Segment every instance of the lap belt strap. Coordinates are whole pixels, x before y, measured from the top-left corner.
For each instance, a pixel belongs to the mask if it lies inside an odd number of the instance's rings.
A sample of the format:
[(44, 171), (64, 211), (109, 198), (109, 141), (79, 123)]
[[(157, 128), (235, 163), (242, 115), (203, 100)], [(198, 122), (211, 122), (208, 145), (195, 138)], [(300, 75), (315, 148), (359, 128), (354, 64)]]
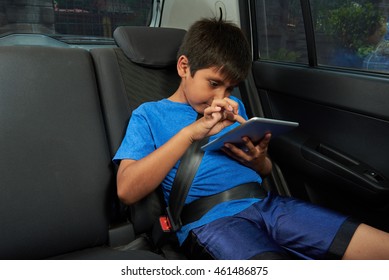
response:
[(197, 220), (198, 220), (212, 208), (218, 204), (228, 201), (241, 199), (248, 198), (259, 198), (261, 199), (267, 197), (267, 192), (259, 183), (255, 182), (251, 182), (237, 186), (233, 188), (217, 194), (210, 196), (201, 198), (190, 203), (184, 206), (181, 215), (181, 220), (183, 225), (188, 224)]

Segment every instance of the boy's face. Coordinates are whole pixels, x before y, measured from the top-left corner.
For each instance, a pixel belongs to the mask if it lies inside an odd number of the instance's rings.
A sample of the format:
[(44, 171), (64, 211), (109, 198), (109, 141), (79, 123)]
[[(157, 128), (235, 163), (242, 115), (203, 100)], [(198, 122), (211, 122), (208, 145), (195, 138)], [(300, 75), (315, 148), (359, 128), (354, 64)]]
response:
[(229, 81), (225, 80), (219, 69), (215, 67), (208, 68), (202, 69), (197, 71), (193, 77), (191, 75), (189, 67), (188, 66), (188, 70), (182, 80), (182, 92), (183, 101), (187, 103), (193, 107), (196, 111), (202, 114), (207, 107), (211, 105), (212, 101), (215, 99), (219, 99), (228, 98), (236, 84)]

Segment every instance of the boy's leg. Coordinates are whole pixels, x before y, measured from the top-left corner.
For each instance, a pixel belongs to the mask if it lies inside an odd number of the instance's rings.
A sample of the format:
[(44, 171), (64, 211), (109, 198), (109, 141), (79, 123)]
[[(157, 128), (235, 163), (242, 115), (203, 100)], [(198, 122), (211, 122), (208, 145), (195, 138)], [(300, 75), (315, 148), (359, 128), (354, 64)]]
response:
[[(183, 245), (182, 248), (189, 259), (204, 260), (209, 260), (215, 258), (201, 243), (193, 232), (191, 232), (186, 240)], [(250, 260), (282, 260), (291, 259), (291, 256), (285, 252), (275, 252), (272, 251), (260, 253), (250, 257)]]
[(361, 224), (356, 230), (344, 254), (343, 259), (358, 259), (362, 260), (373, 259), (382, 259), (389, 260), (389, 233), (382, 231), (372, 227), (365, 224)]
[(246, 210), (242, 211), (240, 215), (249, 218), (259, 226), (267, 228), (270, 236), (276, 243), (299, 256), (300, 258), (315, 259), (341, 259), (350, 243), (353, 236), (360, 223), (351, 219), (346, 216), (310, 203), (293, 198), (280, 196), (270, 193), (268, 197), (261, 201), (254, 204)]
[(209, 258), (226, 260), (231, 259), (292, 259), (287, 252), (277, 244), (268, 236), (266, 228), (259, 227), (254, 223), (244, 218), (236, 216), (220, 218), (199, 228), (193, 229), (189, 237), (190, 239), (185, 242), (184, 250), (189, 254), (191, 258), (201, 258), (199, 259)]

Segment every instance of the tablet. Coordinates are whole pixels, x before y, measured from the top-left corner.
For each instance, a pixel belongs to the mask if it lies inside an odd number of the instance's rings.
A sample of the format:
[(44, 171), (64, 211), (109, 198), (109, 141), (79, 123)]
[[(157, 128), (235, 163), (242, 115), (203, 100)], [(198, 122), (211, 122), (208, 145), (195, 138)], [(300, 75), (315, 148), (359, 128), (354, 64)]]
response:
[(247, 136), (250, 138), (253, 143), (258, 142), (267, 132), (271, 132), (272, 138), (278, 136), (291, 130), (299, 126), (298, 122), (294, 122), (272, 119), (254, 117), (223, 135), (212, 141), (202, 146), (202, 150), (206, 151), (210, 151), (217, 150), (223, 147), (225, 143), (230, 143), (238, 146), (243, 146), (242, 137)]

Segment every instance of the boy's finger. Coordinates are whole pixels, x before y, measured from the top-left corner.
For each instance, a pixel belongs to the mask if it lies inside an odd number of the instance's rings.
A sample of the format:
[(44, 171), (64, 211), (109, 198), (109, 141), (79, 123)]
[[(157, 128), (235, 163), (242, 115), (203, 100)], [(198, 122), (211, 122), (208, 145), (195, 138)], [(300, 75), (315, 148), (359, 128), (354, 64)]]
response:
[(245, 123), (246, 121), (242, 116), (238, 115), (234, 115), (234, 120), (240, 123), (241, 124)]
[(267, 148), (268, 145), (270, 141), (271, 137), (271, 133), (269, 131), (268, 134), (267, 132), (261, 141), (260, 141), (259, 145), (261, 149), (263, 149)]
[(225, 110), (229, 112), (236, 114), (238, 111), (237, 107), (238, 107), (237, 103), (230, 99), (226, 98), (222, 99), (214, 99), (211, 106), (218, 107), (220, 107)]

